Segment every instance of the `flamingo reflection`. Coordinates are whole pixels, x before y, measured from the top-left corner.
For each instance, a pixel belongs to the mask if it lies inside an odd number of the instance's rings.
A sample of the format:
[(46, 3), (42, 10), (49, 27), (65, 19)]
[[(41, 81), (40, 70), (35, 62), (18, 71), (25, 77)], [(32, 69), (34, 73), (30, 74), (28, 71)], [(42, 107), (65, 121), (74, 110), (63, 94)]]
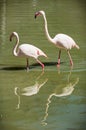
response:
[(44, 72), (40, 74), (41, 75), (37, 77), (34, 84), (30, 86), (26, 87), (22, 89), (21, 90), (19, 95), (19, 90), (18, 92), (19, 88), (17, 87), (15, 87), (14, 92), (17, 97), (18, 97), (18, 100), (17, 109), (21, 108), (20, 107), (20, 95), (28, 96), (31, 96), (37, 94), (39, 92), (40, 88), (44, 86), (44, 84), (48, 81), (47, 77), (44, 81), (43, 80), (41, 84), (39, 81), (39, 80), (42, 76), (44, 73)]
[[(68, 79), (67, 79), (68, 81), (67, 85), (63, 88), (61, 93), (59, 94), (56, 92), (59, 91), (55, 89), (55, 91), (49, 95), (48, 99), (47, 100), (45, 112), (45, 115), (41, 123), (43, 124), (41, 125), (47, 125), (47, 122), (46, 121), (48, 116), (48, 112), (51, 101), (51, 100), (53, 96), (58, 97), (63, 97), (68, 96), (72, 94), (75, 88), (76, 84), (78, 84), (79, 80), (79, 78), (76, 78), (75, 81), (70, 82), (69, 78), (70, 80), (71, 71), (69, 75), (68, 74)], [(61, 85), (62, 84), (58, 85), (61, 86)]]
[(38, 81), (35, 81), (35, 84), (31, 86), (27, 87), (23, 89), (22, 90), (22, 94), (20, 95), (31, 96), (37, 94), (42, 86), (46, 83), (48, 79), (44, 79), (46, 80), (44, 81), (43, 82), (39, 84)]

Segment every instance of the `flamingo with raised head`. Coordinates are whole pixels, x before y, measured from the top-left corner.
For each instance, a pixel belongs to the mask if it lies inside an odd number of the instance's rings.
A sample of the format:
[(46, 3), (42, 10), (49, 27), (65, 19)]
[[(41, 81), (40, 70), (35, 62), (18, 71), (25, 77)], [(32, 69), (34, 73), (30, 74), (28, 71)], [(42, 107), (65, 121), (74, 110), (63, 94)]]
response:
[(47, 55), (40, 49), (30, 44), (25, 44), (27, 43), (22, 44), (19, 46), (18, 47), (19, 41), (19, 37), (17, 33), (18, 32), (12, 32), (12, 34), (10, 36), (10, 41), (12, 41), (12, 38), (15, 37), (16, 39), (16, 43), (14, 48), (13, 51), (14, 56), (17, 56), (22, 57), (20, 56), (25, 57), (26, 57), (27, 63), (27, 70), (29, 69), (29, 65), (28, 58), (30, 57), (34, 57), (32, 58), (36, 59), (37, 62), (42, 66), (42, 70), (44, 70), (44, 64), (39, 60), (38, 59), (39, 56), (42, 56), (47, 57)]
[(58, 34), (53, 38), (51, 38), (48, 32), (47, 21), (46, 16), (44, 11), (39, 11), (35, 13), (35, 18), (40, 15), (42, 15), (44, 20), (44, 23), (45, 27), (44, 25), (45, 29), (45, 33), (47, 37), (47, 39), (58, 47), (59, 49), (58, 61), (57, 65), (59, 68), (60, 64), (60, 61), (61, 49), (65, 49), (67, 51), (70, 61), (70, 65), (73, 66), (73, 61), (70, 54), (69, 50), (73, 49), (71, 48), (75, 48), (79, 49), (79, 47), (71, 37), (65, 34)]

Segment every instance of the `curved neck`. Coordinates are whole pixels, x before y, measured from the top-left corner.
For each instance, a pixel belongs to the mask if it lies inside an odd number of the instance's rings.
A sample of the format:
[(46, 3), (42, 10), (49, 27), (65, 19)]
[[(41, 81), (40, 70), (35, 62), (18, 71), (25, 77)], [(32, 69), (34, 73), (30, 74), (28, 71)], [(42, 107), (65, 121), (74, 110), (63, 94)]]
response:
[(19, 37), (15, 35), (16, 39), (16, 43), (13, 50), (13, 53), (16, 57), (18, 54), (17, 53), (17, 49), (19, 42)]
[(53, 40), (50, 36), (48, 31), (47, 20), (45, 14), (43, 16), (44, 20), (45, 30), (46, 35), (48, 40), (53, 43)]

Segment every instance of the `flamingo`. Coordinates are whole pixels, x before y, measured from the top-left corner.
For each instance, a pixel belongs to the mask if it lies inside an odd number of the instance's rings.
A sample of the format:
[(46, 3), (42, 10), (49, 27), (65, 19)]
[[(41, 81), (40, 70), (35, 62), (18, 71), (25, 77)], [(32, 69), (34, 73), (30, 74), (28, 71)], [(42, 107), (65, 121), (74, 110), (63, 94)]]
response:
[(44, 20), (45, 33), (48, 40), (52, 43), (56, 45), (59, 49), (58, 60), (57, 64), (58, 68), (60, 65), (60, 61), (61, 49), (65, 49), (67, 51), (70, 61), (70, 65), (73, 66), (73, 61), (70, 54), (69, 50), (73, 49), (71, 48), (75, 48), (79, 49), (79, 47), (71, 37), (65, 34), (58, 34), (53, 38), (51, 38), (48, 32), (48, 29), (46, 16), (44, 11), (39, 11), (35, 13), (35, 18), (40, 15), (42, 15)]
[(36, 59), (36, 60), (41, 66), (43, 71), (44, 69), (44, 64), (39, 60), (38, 59), (39, 56), (42, 56), (47, 57), (47, 55), (40, 49), (30, 44), (27, 44), (25, 43), (19, 46), (18, 47), (19, 41), (19, 37), (17, 32), (12, 32), (12, 34), (10, 36), (10, 41), (12, 41), (12, 38), (15, 37), (16, 39), (16, 43), (14, 48), (13, 51), (14, 56), (17, 56), (22, 57), (20, 56), (25, 57), (26, 57), (27, 65), (27, 70), (29, 70), (29, 66), (28, 57), (34, 57), (32, 58)]

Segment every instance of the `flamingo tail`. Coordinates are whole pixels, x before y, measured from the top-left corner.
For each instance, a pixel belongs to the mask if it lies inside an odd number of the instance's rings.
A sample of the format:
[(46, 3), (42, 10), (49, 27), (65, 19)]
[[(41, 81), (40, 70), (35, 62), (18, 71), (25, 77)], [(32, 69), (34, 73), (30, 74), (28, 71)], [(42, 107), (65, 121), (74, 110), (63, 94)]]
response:
[(76, 43), (75, 47), (78, 49), (80, 49), (80, 48)]

